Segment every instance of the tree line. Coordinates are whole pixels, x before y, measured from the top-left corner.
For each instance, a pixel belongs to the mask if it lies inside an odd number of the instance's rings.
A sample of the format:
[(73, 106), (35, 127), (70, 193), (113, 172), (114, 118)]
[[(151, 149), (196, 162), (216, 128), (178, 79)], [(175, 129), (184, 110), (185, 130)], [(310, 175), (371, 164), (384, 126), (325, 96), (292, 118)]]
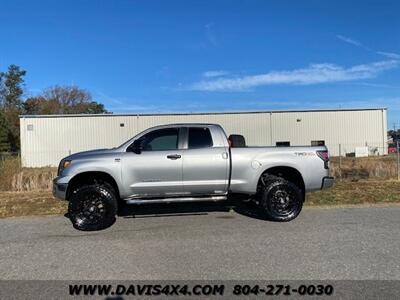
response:
[(400, 143), (400, 129), (396, 129), (398, 130), (389, 130), (388, 132), (388, 136), (392, 138), (394, 144), (396, 144), (398, 140)]
[(53, 86), (46, 89), (37, 95), (26, 97), (24, 90), (24, 79), (27, 73), (21, 67), (11, 64), (5, 72), (0, 72), (0, 152), (18, 152), (20, 149), (20, 140), (19, 115), (39, 115), (62, 114), (86, 114), (107, 113), (104, 105), (94, 100), (89, 92), (76, 86)]

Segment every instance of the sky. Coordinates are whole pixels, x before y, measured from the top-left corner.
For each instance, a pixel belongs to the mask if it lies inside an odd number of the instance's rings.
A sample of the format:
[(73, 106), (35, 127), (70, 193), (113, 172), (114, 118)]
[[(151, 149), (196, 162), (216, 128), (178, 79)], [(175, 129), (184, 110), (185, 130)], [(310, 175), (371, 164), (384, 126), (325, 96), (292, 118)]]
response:
[(95, 100), (105, 104), (107, 110), (117, 113), (241, 111), (334, 108), (388, 107), (388, 128), (400, 125), (400, 1), (251, 1), (171, 1), (127, 1), (10, 1), (0, 0), (0, 70), (5, 70), (9, 64), (16, 64), (26, 70), (25, 97), (37, 95), (44, 89), (54, 85), (76, 85), (89, 91)]

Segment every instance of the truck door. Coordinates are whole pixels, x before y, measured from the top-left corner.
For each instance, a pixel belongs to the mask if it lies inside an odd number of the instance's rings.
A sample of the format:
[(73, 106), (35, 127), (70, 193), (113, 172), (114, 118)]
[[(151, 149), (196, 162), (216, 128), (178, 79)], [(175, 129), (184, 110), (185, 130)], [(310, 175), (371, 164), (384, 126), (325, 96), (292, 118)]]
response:
[(182, 151), (178, 148), (179, 138), (179, 128), (165, 128), (161, 129), (157, 129), (146, 134), (138, 139), (142, 149), (139, 154), (128, 150), (123, 157), (122, 168), (122, 176), (124, 185), (128, 187), (130, 194), (132, 198), (159, 197), (164, 197), (181, 195), (183, 193), (182, 176)]
[(183, 185), (185, 194), (196, 195), (212, 195), (225, 194), (227, 190), (229, 172), (229, 158), (225, 147), (217, 147), (213, 145), (212, 135), (209, 128), (200, 126), (196, 127), (186, 127), (186, 136), (187, 143), (182, 151), (183, 155)]

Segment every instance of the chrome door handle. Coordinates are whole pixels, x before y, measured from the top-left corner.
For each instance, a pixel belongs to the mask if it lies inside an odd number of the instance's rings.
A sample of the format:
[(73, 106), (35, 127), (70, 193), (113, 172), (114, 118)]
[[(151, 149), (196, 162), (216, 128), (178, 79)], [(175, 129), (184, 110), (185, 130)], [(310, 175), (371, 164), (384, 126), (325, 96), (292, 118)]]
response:
[(172, 155), (167, 155), (167, 158), (170, 159), (174, 160), (182, 158), (181, 157), (181, 155), (177, 154), (170, 154)]

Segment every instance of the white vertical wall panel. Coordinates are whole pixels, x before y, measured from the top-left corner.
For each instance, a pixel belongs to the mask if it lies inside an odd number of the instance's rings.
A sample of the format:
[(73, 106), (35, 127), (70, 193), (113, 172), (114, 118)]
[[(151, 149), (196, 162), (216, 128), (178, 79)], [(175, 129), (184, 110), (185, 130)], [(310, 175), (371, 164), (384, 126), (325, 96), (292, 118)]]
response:
[(379, 148), (379, 154), (387, 154), (387, 128), (386, 109), (367, 109), (361, 110), (289, 111), (237, 113), (175, 114), (153, 115), (90, 115), (40, 116), (21, 116), (21, 155), (23, 167), (57, 166), (60, 159), (72, 153), (99, 148), (111, 148), (119, 145), (145, 129), (158, 125), (176, 123), (216, 123), (222, 125), (228, 135), (234, 133), (243, 134), (249, 146), (275, 145), (276, 141), (290, 141), (291, 145), (310, 145), (312, 140), (324, 140), (333, 154), (338, 155), (338, 146), (342, 143), (342, 152), (353, 152), (356, 146), (374, 146)]
[[(21, 118), (21, 155), (23, 166), (31, 167), (56, 166), (59, 160), (69, 154), (82, 151), (98, 148), (111, 148), (121, 144), (132, 136), (132, 132), (137, 132), (135, 118), (137, 117), (113, 116), (112, 118), (105, 116), (98, 116), (94, 117), (56, 117), (52, 118), (48, 117), (38, 118)], [(32, 130), (28, 130), (28, 125), (32, 125)], [(120, 127), (120, 123), (124, 123), (124, 127)]]
[(332, 155), (339, 155), (339, 143), (341, 146), (342, 154), (354, 152), (355, 147), (366, 146), (377, 148), (378, 154), (387, 154), (387, 139), (386, 110), (381, 109), (377, 110), (366, 110), (350, 111), (346, 110), (338, 111), (292, 112), (272, 113), (272, 130), (273, 142), (282, 141), (290, 141), (291, 145), (310, 145), (311, 141), (324, 140)]

